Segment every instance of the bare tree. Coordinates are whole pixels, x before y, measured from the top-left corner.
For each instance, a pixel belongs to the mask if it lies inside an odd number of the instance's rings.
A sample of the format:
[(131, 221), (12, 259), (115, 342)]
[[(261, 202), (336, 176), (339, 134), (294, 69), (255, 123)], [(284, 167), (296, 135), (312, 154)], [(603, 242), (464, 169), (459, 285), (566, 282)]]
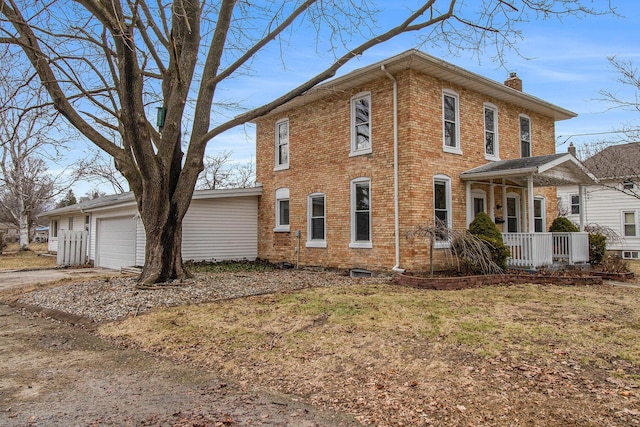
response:
[(114, 193), (125, 193), (127, 186), (125, 179), (116, 168), (112, 157), (106, 155), (99, 150), (91, 151), (87, 159), (81, 160), (74, 169), (73, 174), (80, 180), (93, 183), (97, 185), (105, 184), (110, 185)]
[[(55, 160), (57, 156), (57, 146), (61, 143), (51, 138), (50, 134), (55, 132), (55, 112), (41, 108), (33, 108), (29, 101), (37, 98), (39, 93), (26, 86), (16, 89), (11, 87), (7, 78), (0, 82), (1, 91), (0, 102), (3, 107), (0, 113), (0, 220), (13, 224), (18, 227), (20, 247), (23, 251), (28, 249), (32, 230), (38, 214), (44, 211), (53, 198), (66, 188), (55, 181), (62, 182), (61, 175), (54, 175), (49, 172), (49, 168), (45, 160)], [(72, 181), (65, 181), (70, 185)]]
[(233, 173), (233, 169), (230, 163), (233, 152), (226, 150), (214, 156), (210, 155), (207, 155), (204, 162), (204, 168), (198, 178), (198, 188), (203, 189), (216, 189), (228, 187), (230, 179)]
[[(585, 0), (487, 0), (480, 2), (436, 0), (388, 4), (396, 13), (388, 15), (371, 0), (311, 0), (250, 2), (242, 0), (177, 0), (164, 2), (108, 0), (55, 0), (34, 3), (30, 0), (0, 0), (0, 42), (21, 50), (47, 91), (55, 108), (90, 141), (114, 158), (116, 168), (123, 174), (135, 196), (146, 234), (145, 264), (139, 281), (141, 285), (187, 277), (181, 254), (182, 222), (201, 171), (207, 143), (225, 131), (264, 115), (333, 76), (346, 63), (373, 47), (404, 33), (419, 33), (426, 44), (444, 44), (452, 49), (475, 49), (493, 44), (498, 56), (521, 35), (519, 25), (530, 20), (610, 12), (589, 9)], [(325, 69), (271, 102), (240, 115), (227, 113), (221, 106), (242, 105), (243, 101), (229, 102), (224, 94), (230, 79), (247, 77), (253, 63), (259, 59), (266, 59), (278, 66), (275, 55), (281, 55), (280, 64), (286, 64), (286, 55), (297, 51), (291, 45), (299, 38), (308, 48), (310, 33), (316, 36), (315, 44), (319, 51), (330, 52)], [(159, 110), (156, 130), (155, 107)]]

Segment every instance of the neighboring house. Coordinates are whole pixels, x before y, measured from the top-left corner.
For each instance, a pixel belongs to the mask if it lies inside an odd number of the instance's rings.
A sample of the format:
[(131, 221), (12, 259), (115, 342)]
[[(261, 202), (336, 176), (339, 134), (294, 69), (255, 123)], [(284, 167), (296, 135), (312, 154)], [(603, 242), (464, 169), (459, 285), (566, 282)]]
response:
[[(243, 259), (254, 260), (257, 256), (257, 243), (258, 199), (262, 191), (260, 187), (253, 188), (212, 190), (198, 190), (194, 192), (191, 204), (183, 221), (183, 238), (182, 251), (183, 259), (196, 261), (209, 260), (230, 260)], [(58, 248), (58, 238), (62, 230), (88, 230), (89, 242), (87, 249), (89, 259), (93, 261), (95, 266), (119, 269), (123, 267), (144, 265), (146, 239), (143, 225), (138, 212), (133, 193), (129, 192), (100, 198), (57, 209), (43, 213), (40, 217), (48, 218), (50, 226), (49, 250), (55, 252)]]
[(581, 216), (584, 225), (595, 224), (612, 229), (620, 238), (608, 242), (607, 249), (619, 252), (623, 258), (632, 259), (639, 259), (640, 253), (640, 142), (620, 145), (613, 145), (605, 148), (583, 162), (584, 166), (599, 179), (600, 184), (580, 187), (575, 185), (558, 187), (557, 192), (560, 211), (576, 224), (580, 223)]
[[(321, 84), (257, 120), (256, 172), (263, 189), (259, 207), (259, 257), (272, 261), (356, 269), (383, 270), (424, 269), (428, 264), (428, 247), (425, 241), (411, 241), (405, 237), (407, 231), (418, 225), (433, 224), (436, 217), (453, 229), (464, 230), (479, 211), (487, 212), (504, 232), (544, 232), (556, 214), (555, 185), (566, 183), (590, 183), (592, 178), (575, 158), (568, 154), (555, 154), (555, 121), (576, 117), (574, 113), (522, 92), (522, 81), (513, 73), (504, 85), (415, 50), (411, 50)], [(449, 241), (437, 241), (437, 248), (448, 247)]]

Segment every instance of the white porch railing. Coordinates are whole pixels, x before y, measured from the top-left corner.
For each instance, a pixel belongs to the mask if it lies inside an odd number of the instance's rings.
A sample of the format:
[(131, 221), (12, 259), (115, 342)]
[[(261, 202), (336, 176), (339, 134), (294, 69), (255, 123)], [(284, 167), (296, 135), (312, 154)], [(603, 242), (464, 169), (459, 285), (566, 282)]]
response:
[(589, 254), (588, 233), (584, 232), (568, 233), (547, 233), (503, 233), (503, 241), (511, 252), (511, 256), (506, 262), (508, 267), (523, 268), (535, 268), (552, 265), (555, 260), (572, 264), (589, 261)]

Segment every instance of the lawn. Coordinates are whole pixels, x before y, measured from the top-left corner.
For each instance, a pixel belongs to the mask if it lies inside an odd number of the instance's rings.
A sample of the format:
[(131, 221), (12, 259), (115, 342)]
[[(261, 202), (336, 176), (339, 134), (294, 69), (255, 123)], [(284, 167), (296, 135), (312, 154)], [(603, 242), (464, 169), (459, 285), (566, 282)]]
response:
[(19, 251), (19, 245), (16, 243), (11, 243), (5, 248), (0, 256), (0, 270), (8, 270), (32, 268), (52, 268), (56, 266), (56, 256), (42, 256), (47, 253), (47, 243), (34, 243), (30, 244), (30, 251)]
[(99, 333), (131, 346), (211, 370), (240, 383), (296, 394), (318, 405), (350, 413), (364, 424), (383, 426), (516, 426), (640, 426), (640, 289), (605, 286), (575, 287), (524, 285), (495, 287), (457, 291), (423, 291), (381, 283), (314, 289), (159, 310), (100, 326)]

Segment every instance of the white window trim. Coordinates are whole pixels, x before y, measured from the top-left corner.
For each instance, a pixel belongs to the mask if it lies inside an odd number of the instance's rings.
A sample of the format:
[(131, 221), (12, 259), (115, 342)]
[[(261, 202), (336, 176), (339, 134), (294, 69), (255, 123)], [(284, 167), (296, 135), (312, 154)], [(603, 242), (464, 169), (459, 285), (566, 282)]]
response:
[[(498, 106), (488, 102), (483, 104), (483, 122), (484, 132), (483, 136), (484, 144), (485, 160), (496, 161), (500, 160), (499, 141), (498, 118)], [(494, 154), (488, 154), (486, 151), (486, 123), (484, 114), (486, 109), (491, 109), (494, 113), (494, 129), (492, 130), (494, 134)]]
[[(460, 115), (459, 111), (460, 101), (458, 93), (452, 90), (444, 89), (442, 92), (441, 105), (442, 103), (442, 137), (443, 151), (449, 153), (458, 154), (462, 154), (460, 135)], [(455, 98), (455, 115), (456, 113), (455, 130), (456, 146), (454, 147), (448, 146), (446, 143), (445, 120), (445, 115), (444, 100), (445, 96), (447, 96)]]
[[(327, 248), (326, 235), (327, 231), (326, 210), (326, 193), (313, 193), (308, 196), (307, 201), (307, 240), (304, 246), (311, 248)], [(312, 198), (318, 197), (322, 197), (324, 201), (323, 206), (324, 230), (324, 234), (323, 239), (311, 239), (312, 231), (312, 214), (313, 210), (312, 203)]]
[[(580, 215), (580, 211), (582, 208), (582, 204), (580, 198), (580, 194), (578, 193), (570, 193), (568, 197), (568, 215)], [(573, 197), (578, 197), (578, 205), (577, 203), (578, 208), (578, 212), (574, 213), (573, 212), (573, 205), (574, 207), (573, 201)]]
[(637, 250), (623, 250), (622, 253), (622, 258), (625, 259), (636, 259), (634, 260), (640, 259), (640, 252)]
[[(351, 117), (350, 128), (350, 136), (351, 140), (350, 145), (350, 152), (349, 156), (351, 157), (368, 154), (372, 153), (373, 140), (372, 135), (372, 111), (371, 92), (361, 92), (352, 97), (350, 103), (350, 113)], [(368, 98), (369, 104), (369, 120), (368, 124), (369, 130), (369, 147), (358, 150), (356, 148), (356, 141), (357, 137), (356, 130), (356, 115), (355, 108), (356, 102), (364, 98)]]
[[(433, 207), (432, 212), (434, 216), (434, 222), (435, 220), (435, 185), (436, 181), (441, 181), (445, 183), (446, 196), (447, 216), (447, 222), (446, 227), (450, 229), (452, 228), (452, 218), (453, 214), (452, 209), (452, 191), (451, 184), (452, 180), (449, 176), (441, 174), (437, 174), (433, 176), (432, 191), (434, 195), (431, 202)], [(434, 244), (434, 248), (448, 248), (451, 244), (451, 240), (436, 240)]]
[(529, 153), (528, 157), (533, 157), (533, 153), (532, 122), (531, 118), (525, 114), (519, 114), (518, 118), (519, 140), (520, 158), (524, 157), (522, 151), (522, 138), (521, 119), (524, 118), (528, 120), (529, 124)]
[[(540, 200), (541, 202), (541, 217), (543, 228), (542, 232), (546, 231), (546, 199), (545, 197), (540, 195), (536, 195), (535, 197), (534, 195), (534, 204), (536, 200)], [(534, 227), (535, 225), (535, 206), (534, 208)], [(533, 231), (535, 232), (535, 226)]]
[[(629, 238), (634, 239), (640, 237), (640, 230), (638, 224), (638, 214), (637, 210), (625, 210), (621, 211), (621, 215), (622, 233), (623, 238)], [(635, 228), (635, 235), (626, 235), (626, 225), (627, 225), (625, 217), (625, 213), (632, 213), (634, 216), (634, 222), (633, 224)]]
[[(288, 118), (283, 118), (275, 121), (274, 132), (274, 167), (274, 171), (284, 170), (289, 169), (290, 153), (290, 124)], [(279, 133), (278, 129), (280, 124), (285, 123), (283, 122), (287, 122), (288, 133), (287, 150), (287, 162), (279, 165), (279, 148), (280, 146)]]
[[(358, 177), (360, 178), (353, 179), (350, 184), (350, 193), (351, 201), (350, 199), (351, 223), (351, 241), (349, 245), (350, 248), (365, 249), (373, 249), (372, 236), (373, 229), (372, 228), (372, 198), (371, 179), (367, 177)], [(356, 214), (355, 191), (356, 185), (362, 183), (367, 183), (369, 186), (369, 225), (370, 241), (355, 241), (356, 233)]]
[(272, 230), (275, 232), (290, 232), (290, 225), (280, 225), (280, 215), (279, 202), (285, 200), (290, 200), (289, 193), (289, 188), (278, 188), (275, 193), (275, 228)]

